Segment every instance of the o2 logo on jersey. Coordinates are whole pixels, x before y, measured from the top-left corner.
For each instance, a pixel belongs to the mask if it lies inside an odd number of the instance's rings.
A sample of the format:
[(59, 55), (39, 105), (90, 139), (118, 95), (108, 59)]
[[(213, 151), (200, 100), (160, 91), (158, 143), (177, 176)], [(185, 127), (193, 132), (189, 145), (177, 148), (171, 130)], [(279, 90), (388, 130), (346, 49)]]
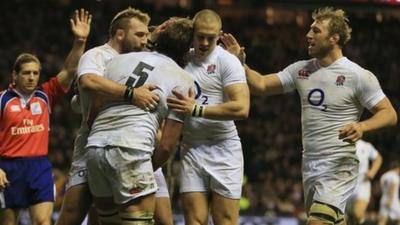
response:
[(316, 89), (312, 89), (309, 93), (307, 99), (310, 105), (315, 106), (317, 107), (322, 106), (321, 112), (322, 111), (326, 112), (328, 107), (327, 106), (326, 104), (323, 104), (325, 98), (325, 94), (323, 90), (318, 88), (314, 88)]
[(208, 96), (204, 95), (202, 95), (201, 88), (197, 81), (194, 81), (194, 82), (196, 89), (196, 93), (195, 98), (196, 100), (200, 98), (201, 98), (202, 101), (202, 105), (206, 105), (210, 104), (208, 102)]

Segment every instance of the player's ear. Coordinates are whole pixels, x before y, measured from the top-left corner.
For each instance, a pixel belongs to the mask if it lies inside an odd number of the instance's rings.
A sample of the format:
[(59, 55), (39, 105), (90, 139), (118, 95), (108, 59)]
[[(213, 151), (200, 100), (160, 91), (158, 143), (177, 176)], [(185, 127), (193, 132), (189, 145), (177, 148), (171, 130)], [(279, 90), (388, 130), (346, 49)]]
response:
[(331, 41), (335, 43), (338, 43), (340, 39), (340, 38), (339, 34), (335, 33), (337, 34), (333, 34), (330, 38)]
[(122, 41), (125, 37), (125, 31), (121, 29), (117, 29), (116, 32), (116, 34), (115, 35), (117, 40)]
[(15, 81), (17, 78), (17, 74), (15, 70), (13, 70), (12, 75), (12, 82), (16, 82)]

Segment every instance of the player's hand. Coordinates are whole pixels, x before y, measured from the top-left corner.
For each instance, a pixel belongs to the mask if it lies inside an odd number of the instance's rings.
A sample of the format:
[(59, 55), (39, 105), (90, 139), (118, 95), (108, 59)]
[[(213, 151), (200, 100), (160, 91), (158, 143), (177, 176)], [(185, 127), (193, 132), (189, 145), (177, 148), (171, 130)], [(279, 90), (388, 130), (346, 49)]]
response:
[(157, 86), (152, 84), (145, 84), (145, 85), (135, 88), (134, 89), (134, 94), (132, 98), (132, 104), (133, 104), (146, 111), (150, 111), (155, 109), (157, 106), (159, 100), (159, 96), (155, 93), (151, 92), (156, 89), (157, 89)]
[(151, 31), (150, 37), (150, 41), (155, 42), (157, 39), (160, 33), (161, 33), (169, 26), (175, 22), (180, 18), (177, 17), (173, 17), (165, 21), (161, 24), (156, 27), (152, 33)]
[(233, 35), (229, 33), (221, 33), (220, 35), (220, 39), (222, 42), (224, 46), (223, 46), (227, 51), (236, 56), (240, 60), (242, 64), (245, 64), (246, 56), (245, 52), (245, 48), (240, 46), (239, 44)]
[(9, 185), (9, 181), (7, 179), (6, 174), (1, 168), (0, 170), (0, 191), (2, 191)]
[(366, 172), (365, 177), (370, 181), (372, 181), (374, 177), (374, 176), (371, 171), (367, 171), (369, 172)]
[(177, 97), (168, 97), (167, 100), (167, 104), (169, 108), (176, 112), (181, 113), (188, 115), (191, 115), (194, 105), (196, 104), (195, 99), (195, 95), (193, 89), (189, 89), (188, 95), (186, 96), (175, 90), (171, 92)]
[(81, 10), (75, 10), (73, 18), (70, 19), (71, 27), (71, 29), (76, 39), (79, 40), (85, 41), (87, 38), (89, 34), (90, 30), (90, 26), (92, 18), (92, 15), (87, 11), (83, 9), (79, 9)]
[(342, 141), (350, 143), (353, 143), (361, 139), (363, 135), (363, 131), (360, 124), (358, 123), (354, 123), (346, 125), (339, 130), (339, 139), (342, 139)]

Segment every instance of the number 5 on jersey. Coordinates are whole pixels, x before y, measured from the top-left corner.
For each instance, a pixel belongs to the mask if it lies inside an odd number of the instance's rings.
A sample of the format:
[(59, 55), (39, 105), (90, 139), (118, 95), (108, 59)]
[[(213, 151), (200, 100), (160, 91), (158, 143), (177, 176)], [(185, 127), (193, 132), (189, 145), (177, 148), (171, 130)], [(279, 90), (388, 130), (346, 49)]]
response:
[[(137, 65), (132, 73), (138, 77), (138, 81), (137, 78), (129, 76), (128, 80), (126, 81), (125, 85), (128, 86), (136, 88), (142, 86), (148, 78), (148, 74), (146, 71), (146, 70), (151, 71), (155, 68), (154, 67), (150, 65), (143, 62), (139, 62), (139, 64)], [(136, 79), (137, 81), (135, 85), (135, 83)]]

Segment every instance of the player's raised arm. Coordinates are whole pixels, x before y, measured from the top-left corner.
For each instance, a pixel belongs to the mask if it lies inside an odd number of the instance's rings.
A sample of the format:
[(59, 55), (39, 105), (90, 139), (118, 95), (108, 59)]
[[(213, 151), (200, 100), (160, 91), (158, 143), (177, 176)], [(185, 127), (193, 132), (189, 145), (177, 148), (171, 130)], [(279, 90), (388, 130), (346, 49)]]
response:
[(222, 33), (219, 39), (223, 42), (225, 49), (235, 56), (237, 56), (244, 66), (247, 80), (250, 90), (252, 94), (261, 95), (275, 95), (283, 93), (283, 88), (281, 82), (276, 73), (271, 74), (263, 75), (256, 71), (250, 68), (245, 62), (246, 58), (246, 54), (243, 47), (241, 47), (233, 35), (229, 33)]
[(74, 35), (74, 39), (72, 48), (67, 57), (65, 61), (62, 69), (57, 75), (59, 83), (65, 88), (69, 88), (72, 82), (75, 77), (76, 71), (80, 56), (83, 54), (85, 48), (86, 40), (89, 34), (90, 30), (90, 24), (93, 16), (89, 14), (89, 12), (83, 9), (79, 10), (75, 10), (74, 16), (70, 20), (71, 25), (71, 29)]

